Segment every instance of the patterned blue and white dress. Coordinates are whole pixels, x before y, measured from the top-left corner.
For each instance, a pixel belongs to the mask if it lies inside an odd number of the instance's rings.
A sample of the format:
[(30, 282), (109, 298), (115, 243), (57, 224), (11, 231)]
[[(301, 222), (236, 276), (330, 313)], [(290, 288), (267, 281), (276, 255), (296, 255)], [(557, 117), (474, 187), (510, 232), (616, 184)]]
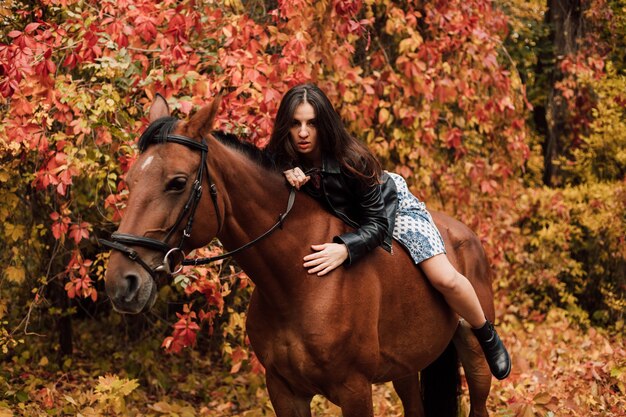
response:
[(444, 241), (435, 225), (431, 215), (426, 209), (426, 205), (422, 202), (410, 192), (404, 178), (397, 174), (389, 172), (388, 173), (395, 182), (398, 198), (398, 205), (393, 233), (393, 238), (399, 242), (407, 249), (415, 263), (417, 264), (438, 254), (446, 253)]

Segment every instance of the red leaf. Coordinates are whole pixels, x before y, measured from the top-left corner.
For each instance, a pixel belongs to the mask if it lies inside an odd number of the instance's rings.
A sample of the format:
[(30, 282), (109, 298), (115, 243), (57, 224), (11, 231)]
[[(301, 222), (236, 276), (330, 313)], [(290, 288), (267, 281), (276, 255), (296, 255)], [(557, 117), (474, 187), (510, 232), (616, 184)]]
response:
[(265, 89), (264, 98), (264, 102), (266, 103), (275, 102), (279, 102), (282, 96), (278, 91), (272, 88), (267, 88)]
[(63, 66), (70, 68), (72, 68), (76, 65), (77, 61), (77, 56), (75, 53), (71, 53), (71, 54), (67, 56), (63, 63)]
[(40, 25), (40, 23), (34, 22), (35, 23), (31, 23), (26, 26), (25, 31), (27, 33), (31, 33), (35, 31)]
[(457, 128), (454, 128), (449, 131), (447, 136), (445, 140), (446, 144), (449, 148), (459, 148), (461, 144), (462, 134), (461, 130)]
[(481, 191), (481, 192), (489, 194), (493, 194), (496, 190), (498, 187), (498, 183), (493, 180), (483, 180), (480, 185)]
[(48, 73), (52, 73), (56, 72), (56, 67), (55, 63), (51, 60), (46, 60), (46, 68), (48, 72)]
[(62, 184), (67, 185), (71, 185), (72, 183), (72, 176), (70, 170), (63, 170), (58, 176), (59, 179)]
[(76, 295), (76, 291), (74, 283), (71, 281), (66, 283), (65, 288), (69, 298), (73, 299)]
[(74, 239), (74, 240), (78, 245), (83, 238), (86, 239), (89, 237), (89, 223), (85, 222), (81, 222), (80, 225), (74, 224), (70, 227), (69, 236)]
[(66, 195), (66, 191), (67, 187), (65, 184), (61, 183), (60, 182), (57, 186), (57, 193), (64, 196)]

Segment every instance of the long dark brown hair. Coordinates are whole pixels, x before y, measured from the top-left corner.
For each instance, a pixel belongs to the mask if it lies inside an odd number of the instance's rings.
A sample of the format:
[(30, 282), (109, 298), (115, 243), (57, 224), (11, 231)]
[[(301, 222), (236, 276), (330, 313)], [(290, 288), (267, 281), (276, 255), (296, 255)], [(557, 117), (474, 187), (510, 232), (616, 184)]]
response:
[(300, 105), (306, 102), (312, 106), (315, 112), (315, 125), (317, 132), (317, 138), (321, 147), (322, 155), (333, 158), (338, 161), (344, 171), (358, 178), (366, 185), (373, 185), (379, 183), (382, 172), (380, 163), (365, 145), (350, 135), (345, 128), (341, 119), (328, 98), (320, 88), (313, 84), (302, 84), (292, 88), (283, 96), (277, 113), (273, 131), (269, 142), (266, 148), (266, 152), (275, 162), (277, 166), (283, 169), (291, 168), (300, 165), (299, 155), (290, 138), (290, 129), (293, 123), (295, 110)]

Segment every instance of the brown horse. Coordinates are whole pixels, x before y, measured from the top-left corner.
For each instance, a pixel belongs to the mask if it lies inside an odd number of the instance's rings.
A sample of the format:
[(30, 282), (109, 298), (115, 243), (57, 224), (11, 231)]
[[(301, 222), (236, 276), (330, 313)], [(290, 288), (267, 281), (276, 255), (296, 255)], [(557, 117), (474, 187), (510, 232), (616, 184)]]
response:
[[(297, 193), (291, 212), (278, 223), (283, 226), (234, 257), (256, 285), (248, 311), (247, 330), (252, 347), (266, 370), (267, 387), (277, 417), (311, 416), (310, 400), (319, 393), (340, 407), (344, 417), (373, 417), (371, 383), (392, 381), (408, 416), (441, 415), (457, 416), (456, 404), (458, 368), (456, 354), (445, 355), (436, 363), (432, 380), (420, 372), (444, 353), (456, 351), (464, 367), (469, 386), (472, 416), (487, 416), (486, 401), (492, 379), (481, 349), (471, 332), (429, 284), (403, 248), (396, 242), (393, 255), (379, 248), (351, 267), (341, 267), (324, 277), (307, 274), (301, 258), (310, 252), (310, 244), (325, 242), (346, 231), (349, 227), (304, 193)], [(117, 234), (106, 273), (106, 289), (117, 311), (135, 313), (152, 306), (156, 296), (156, 281), (180, 264), (181, 252), (203, 247), (216, 235), (228, 250), (253, 241), (274, 225), (279, 214), (285, 212), (290, 193), (283, 176), (263, 161), (262, 153), (255, 148), (221, 136), (209, 134), (218, 106), (217, 101), (199, 110), (190, 119), (151, 130), (156, 120), (170, 114), (165, 100), (158, 95), (149, 111), (151, 123), (140, 154), (127, 176), (131, 196)], [(465, 225), (443, 214), (432, 213), (443, 236), (451, 263), (473, 283), (488, 319), (494, 319), (490, 269), (480, 241)], [(197, 182), (210, 192), (199, 197)], [(180, 238), (179, 249), (169, 247)]]

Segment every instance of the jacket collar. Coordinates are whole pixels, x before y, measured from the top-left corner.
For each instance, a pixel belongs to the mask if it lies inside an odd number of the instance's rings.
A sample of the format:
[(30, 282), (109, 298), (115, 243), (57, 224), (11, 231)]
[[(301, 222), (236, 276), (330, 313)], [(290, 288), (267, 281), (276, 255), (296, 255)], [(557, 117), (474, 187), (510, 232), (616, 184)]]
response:
[(337, 160), (329, 156), (325, 155), (323, 155), (322, 160), (322, 172), (331, 173), (335, 174), (341, 172), (340, 170), (341, 166)]

